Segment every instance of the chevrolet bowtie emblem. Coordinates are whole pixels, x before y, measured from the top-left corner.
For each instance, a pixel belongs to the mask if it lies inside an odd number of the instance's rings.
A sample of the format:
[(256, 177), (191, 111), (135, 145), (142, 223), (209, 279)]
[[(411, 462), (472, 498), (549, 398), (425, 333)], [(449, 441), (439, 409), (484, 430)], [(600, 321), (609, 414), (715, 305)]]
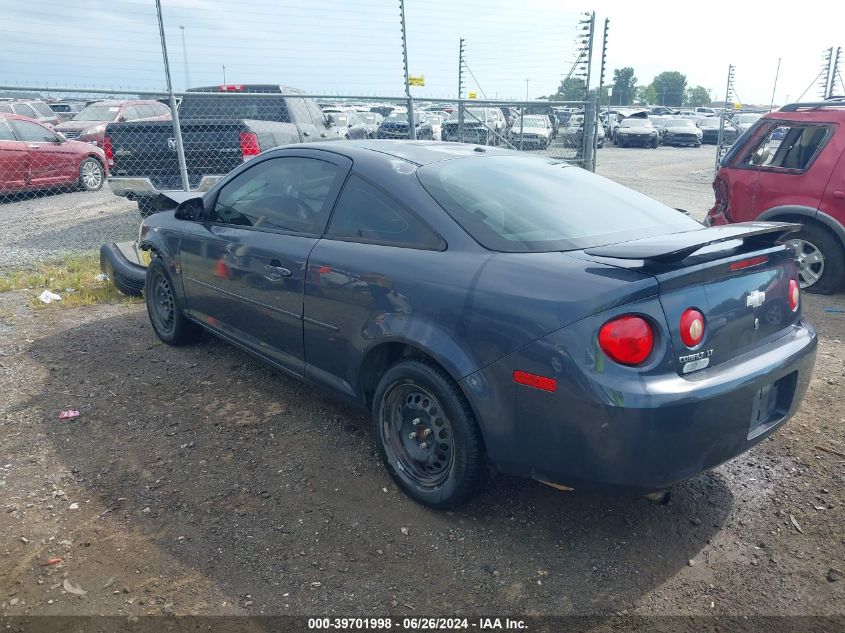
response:
[(747, 295), (746, 300), (746, 306), (754, 308), (761, 306), (765, 301), (766, 295), (764, 291), (754, 290)]

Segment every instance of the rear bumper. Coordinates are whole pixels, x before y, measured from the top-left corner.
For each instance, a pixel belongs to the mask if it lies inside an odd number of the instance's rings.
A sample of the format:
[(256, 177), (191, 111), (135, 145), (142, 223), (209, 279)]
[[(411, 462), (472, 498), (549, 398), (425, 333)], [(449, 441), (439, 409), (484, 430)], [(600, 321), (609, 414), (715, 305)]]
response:
[[(113, 194), (135, 200), (139, 198), (154, 197), (165, 191), (155, 186), (149, 177), (118, 177), (110, 176), (108, 179), (109, 186)], [(196, 187), (192, 187), (192, 191), (205, 192), (209, 190), (224, 176), (220, 175), (202, 176)]]
[[(812, 325), (802, 322), (777, 341), (752, 353), (681, 378), (674, 371), (618, 372), (592, 343), (595, 324), (570, 326), (461, 381), (480, 420), (489, 458), (501, 471), (577, 488), (607, 488), (642, 493), (664, 488), (717, 466), (745, 452), (784, 424), (799, 406), (811, 377), (818, 342)], [(513, 384), (512, 371), (516, 369), (558, 378), (557, 392), (551, 393)], [(761, 395), (771, 393), (770, 385), (776, 385), (777, 403), (760, 419)]]
[(129, 296), (140, 296), (144, 287), (146, 275), (146, 267), (143, 263), (135, 242), (114, 243), (103, 244), (100, 249), (100, 270), (107, 275), (121, 292)]

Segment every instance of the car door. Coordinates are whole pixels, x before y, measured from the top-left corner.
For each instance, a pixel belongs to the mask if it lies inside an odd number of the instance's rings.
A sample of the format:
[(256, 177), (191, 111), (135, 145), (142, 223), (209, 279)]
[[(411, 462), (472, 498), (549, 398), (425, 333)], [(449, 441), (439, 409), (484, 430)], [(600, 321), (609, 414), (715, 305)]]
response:
[(441, 257), (445, 244), (439, 235), (409, 209), (375, 184), (353, 173), (344, 185), (325, 235), (314, 248), (309, 258), (305, 287), (304, 319), (305, 371), (309, 378), (335, 391), (354, 397), (356, 392), (356, 372), (368, 342), (379, 336), (381, 328), (397, 322), (393, 317), (411, 314), (413, 289), (398, 281), (394, 274), (406, 268), (413, 259), (416, 267)]
[(303, 286), (308, 255), (322, 233), (341, 184), (352, 163), (347, 158), (326, 152), (302, 150), (255, 160), (247, 168), (230, 177), (214, 191), (207, 203), (201, 230), (187, 232), (182, 240), (181, 259), (185, 292), (190, 316), (284, 368), (301, 376), (304, 362), (302, 336)]
[(30, 172), (30, 181), (33, 186), (48, 186), (74, 183), (78, 177), (78, 167), (79, 153), (66, 142), (61, 142), (57, 135), (46, 127), (34, 122), (21, 120), (12, 120), (11, 123), (17, 134), (18, 138), (24, 141), (29, 154)]
[[(756, 184), (753, 188), (752, 213), (754, 217), (772, 208), (789, 204), (817, 210), (824, 189), (830, 179), (833, 169), (842, 147), (827, 147), (833, 136), (831, 127), (825, 125), (772, 120), (767, 132), (747, 161), (757, 172)], [(823, 160), (816, 160), (824, 153), (836, 153)]]
[(7, 120), (0, 119), (0, 191), (10, 191), (24, 188), (29, 181), (29, 153), (25, 142), (18, 140)]

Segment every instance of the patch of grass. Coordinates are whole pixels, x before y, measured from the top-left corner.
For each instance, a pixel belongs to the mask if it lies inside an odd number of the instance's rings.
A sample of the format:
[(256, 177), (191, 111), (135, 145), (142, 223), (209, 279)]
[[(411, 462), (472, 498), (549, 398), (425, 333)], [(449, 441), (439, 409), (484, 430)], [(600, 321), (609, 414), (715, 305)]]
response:
[(62, 300), (49, 304), (70, 307), (89, 305), (99, 303), (137, 302), (139, 298), (128, 297), (119, 292), (109, 280), (98, 281), (97, 277), (100, 273), (98, 254), (86, 254), (82, 255), (72, 255), (55, 260), (17, 269), (0, 270), (0, 293), (15, 290), (33, 290), (32, 302), (35, 307), (41, 308), (47, 306), (37, 298), (46, 289), (61, 295)]

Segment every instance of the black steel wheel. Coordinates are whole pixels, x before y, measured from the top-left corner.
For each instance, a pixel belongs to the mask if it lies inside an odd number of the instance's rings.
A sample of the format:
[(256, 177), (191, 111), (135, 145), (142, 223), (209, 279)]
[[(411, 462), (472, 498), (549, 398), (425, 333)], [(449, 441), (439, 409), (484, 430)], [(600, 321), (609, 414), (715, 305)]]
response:
[(424, 359), (408, 359), (395, 364), (384, 374), (375, 393), (373, 405), (373, 418), (378, 444), (386, 467), (399, 486), (411, 497), (420, 503), (437, 508), (455, 507), (469, 498), (481, 484), (486, 472), (486, 460), (479, 430), (467, 402), (457, 386), (442, 368)]
[(168, 345), (179, 346), (196, 340), (200, 332), (199, 327), (188, 319), (182, 312), (181, 303), (176, 291), (171, 277), (166, 267), (159, 257), (155, 257), (151, 262), (147, 270), (145, 286), (145, 301), (148, 313), (153, 329), (160, 340)]

